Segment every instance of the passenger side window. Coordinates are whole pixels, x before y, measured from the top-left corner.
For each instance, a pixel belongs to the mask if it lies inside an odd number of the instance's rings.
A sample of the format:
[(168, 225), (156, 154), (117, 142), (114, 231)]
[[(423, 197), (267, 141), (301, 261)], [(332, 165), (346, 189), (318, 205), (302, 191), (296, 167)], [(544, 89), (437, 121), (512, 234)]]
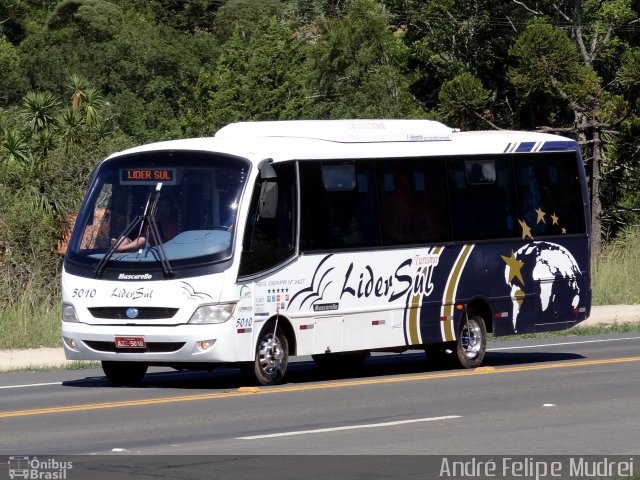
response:
[(582, 203), (582, 195), (575, 156), (571, 154), (539, 154), (515, 159), (517, 184), (519, 193), (518, 216), (525, 221), (531, 230), (533, 236), (540, 235), (554, 235), (576, 233), (585, 233), (585, 226), (584, 209)]
[(262, 181), (258, 179), (253, 189), (250, 208), (244, 235), (239, 274), (241, 276), (252, 275), (276, 266), (295, 254), (296, 228), (295, 224), (296, 212), (296, 205), (295, 162), (272, 165), (278, 177), (270, 181), (277, 183), (277, 197), (275, 207), (275, 218), (267, 218), (272, 215), (260, 215), (259, 205), (260, 201)]
[(364, 248), (380, 245), (376, 208), (376, 200), (373, 161), (364, 161), (328, 162), (300, 162), (301, 194), (301, 249), (306, 251), (335, 249)]
[(416, 160), (383, 160), (376, 163), (377, 172), (383, 245), (404, 245), (447, 241), (451, 239), (444, 162), (440, 159), (429, 158)]
[(464, 241), (488, 239), (512, 238), (520, 236), (520, 230), (515, 215), (515, 198), (509, 159), (505, 158), (483, 157), (470, 157), (449, 160), (448, 169), (453, 235), (454, 241)]

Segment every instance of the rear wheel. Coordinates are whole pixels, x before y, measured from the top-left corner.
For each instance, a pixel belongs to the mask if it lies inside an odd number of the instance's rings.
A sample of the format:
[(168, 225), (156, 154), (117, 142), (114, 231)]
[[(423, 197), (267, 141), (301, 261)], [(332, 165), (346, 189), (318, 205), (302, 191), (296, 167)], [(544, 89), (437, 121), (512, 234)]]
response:
[(287, 337), (278, 329), (274, 338), (273, 329), (268, 326), (261, 332), (256, 348), (255, 360), (242, 366), (242, 373), (251, 380), (266, 386), (278, 384), (282, 382), (287, 370), (289, 353)]
[(148, 366), (142, 363), (132, 362), (102, 361), (102, 367), (106, 377), (115, 385), (120, 386), (138, 386), (146, 373)]
[(432, 344), (424, 346), (429, 360), (442, 367), (450, 367), (477, 368), (483, 361), (486, 350), (486, 328), (484, 320), (480, 314), (473, 310), (468, 310), (467, 317), (462, 319), (459, 330), (458, 336), (456, 341)]
[(456, 345), (455, 351), (457, 363), (464, 368), (476, 368), (481, 365), (485, 355), (487, 338), (485, 322), (481, 315), (469, 309), (467, 318), (462, 321)]

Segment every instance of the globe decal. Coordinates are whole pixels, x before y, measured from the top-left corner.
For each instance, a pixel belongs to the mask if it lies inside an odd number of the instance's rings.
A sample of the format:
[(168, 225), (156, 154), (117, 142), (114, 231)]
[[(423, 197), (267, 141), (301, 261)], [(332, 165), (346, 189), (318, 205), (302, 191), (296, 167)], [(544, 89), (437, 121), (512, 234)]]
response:
[(579, 280), (582, 274), (574, 257), (567, 249), (560, 245), (548, 242), (534, 241), (511, 253), (510, 257), (502, 256), (506, 264), (505, 271), (505, 281), (510, 290), (510, 295), (513, 306), (512, 318), (514, 331), (517, 331), (517, 321), (525, 300), (525, 285), (530, 292), (532, 285), (539, 284), (539, 294), (536, 299), (540, 312), (547, 312), (552, 304), (556, 303), (562, 309), (566, 307), (567, 311), (578, 306), (580, 302), (580, 295)]

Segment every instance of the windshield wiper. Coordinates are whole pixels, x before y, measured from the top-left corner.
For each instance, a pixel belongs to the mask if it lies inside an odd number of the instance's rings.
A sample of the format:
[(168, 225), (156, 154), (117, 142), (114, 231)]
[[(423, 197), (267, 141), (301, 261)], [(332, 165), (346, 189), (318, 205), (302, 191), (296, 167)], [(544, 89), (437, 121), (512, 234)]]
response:
[(129, 223), (123, 232), (119, 237), (116, 242), (112, 244), (110, 248), (98, 263), (94, 271), (95, 275), (95, 278), (100, 278), (103, 273), (107, 263), (109, 260), (118, 249), (124, 241), (134, 229), (138, 223), (144, 220), (145, 215), (138, 215)]
[(162, 268), (163, 272), (166, 277), (172, 277), (174, 273), (164, 249), (162, 242), (161, 236), (159, 231), (157, 222), (154, 215), (150, 215), (147, 220), (148, 220), (149, 229), (150, 233), (155, 245)]
[[(157, 250), (163, 273), (167, 277), (172, 277), (174, 272), (164, 250), (155, 215), (157, 205), (160, 191), (162, 187), (162, 182), (158, 182), (155, 190), (150, 193), (146, 203), (143, 215), (138, 215), (128, 224), (123, 232), (98, 263), (95, 269), (95, 278), (100, 278), (102, 275), (108, 262), (124, 241), (134, 229), (140, 221), (140, 227), (138, 237), (142, 236), (143, 228), (146, 220), (148, 228)], [(147, 238), (146, 243), (149, 243)]]

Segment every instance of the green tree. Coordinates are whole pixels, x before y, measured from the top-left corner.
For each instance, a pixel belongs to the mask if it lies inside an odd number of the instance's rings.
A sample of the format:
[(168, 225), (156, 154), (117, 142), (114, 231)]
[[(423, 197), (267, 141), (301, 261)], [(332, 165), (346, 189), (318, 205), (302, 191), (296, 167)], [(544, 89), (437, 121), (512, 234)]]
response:
[(178, 32), (168, 27), (153, 25), (139, 18), (130, 20), (120, 33), (100, 51), (100, 58), (92, 82), (108, 94), (105, 99), (111, 102), (115, 119), (127, 134), (134, 136), (141, 142), (182, 136), (179, 117), (179, 101), (188, 87), (194, 83), (200, 69), (214, 63), (218, 54), (218, 46), (212, 35), (202, 33), (191, 35)]
[(629, 225), (638, 225), (640, 217), (640, 145), (638, 140), (640, 136), (640, 48), (635, 47), (630, 49), (623, 55), (621, 64), (617, 74), (617, 81), (621, 87), (624, 98), (628, 101), (629, 106), (628, 115), (620, 124), (618, 129), (619, 134), (614, 137), (608, 155), (613, 161), (609, 162), (602, 188), (603, 197), (610, 206), (603, 211), (603, 221), (607, 235), (612, 237), (617, 231)]
[(17, 49), (0, 34), (0, 72), (3, 72), (0, 76), (0, 107), (9, 105), (17, 101), (23, 95), (26, 90), (26, 79), (24, 76), (22, 67)]
[[(543, 19), (532, 22), (519, 37), (511, 51), (517, 63), (510, 71), (510, 79), (524, 98), (540, 93), (555, 99), (572, 117), (558, 125), (542, 126), (541, 130), (574, 135), (581, 145), (588, 176), (591, 196), (593, 246), (596, 253), (602, 246), (603, 197), (601, 183), (613, 159), (607, 156), (608, 137), (615, 132), (630, 105), (612, 88), (611, 79), (606, 77), (619, 68), (601, 68), (600, 61), (613, 50), (619, 49), (622, 41), (616, 32), (635, 19), (636, 15), (629, 0), (613, 0), (597, 2), (590, 0), (576, 0), (571, 2), (562, 2), (553, 6), (553, 14), (570, 26), (570, 35), (563, 29), (553, 26)], [(543, 12), (536, 11), (529, 5), (529, 10), (543, 17)]]
[(64, 28), (72, 28), (75, 35), (86, 37), (96, 41), (111, 39), (122, 28), (123, 18), (123, 12), (121, 8), (113, 3), (102, 0), (65, 0), (57, 5), (48, 22), (48, 29), (57, 30)]
[(285, 7), (284, 3), (278, 0), (229, 0), (218, 9), (215, 19), (214, 28), (214, 32), (220, 43), (226, 43), (231, 37), (236, 29), (242, 38), (248, 39), (255, 28), (263, 22), (265, 18), (275, 17), (280, 19), (284, 17)]
[(296, 36), (289, 27), (272, 17), (270, 21), (260, 24), (248, 44), (248, 62), (246, 76), (248, 91), (251, 118), (256, 120), (295, 119), (308, 115), (309, 101), (304, 83), (306, 47)]
[(4, 0), (0, 5), (0, 37), (5, 36), (12, 44), (17, 44), (26, 36), (26, 29), (24, 23), (25, 18), (28, 7), (26, 0)]
[(141, 0), (134, 3), (137, 11), (148, 9), (151, 12), (158, 23), (169, 26), (181, 32), (189, 32), (193, 33), (207, 31), (211, 31), (214, 24), (217, 11), (224, 3), (217, 0), (191, 0), (178, 2), (174, 0)]
[[(104, 35), (94, 34), (85, 29), (82, 14), (89, 5), (88, 0), (60, 2), (56, 15), (47, 15), (49, 28), (35, 28), (18, 48), (27, 77), (34, 91), (48, 90), (62, 98), (67, 98), (68, 77), (73, 74), (78, 74), (90, 81), (109, 104), (108, 117), (103, 117), (102, 121), (121, 121), (126, 133), (137, 136), (139, 142), (182, 136), (178, 117), (178, 100), (184, 93), (185, 85), (193, 83), (201, 67), (214, 62), (219, 50), (213, 35), (205, 32), (189, 33), (180, 32), (168, 26), (155, 24), (152, 12), (131, 10), (132, 1), (124, 1), (117, 28)], [(102, 13), (95, 11), (92, 20), (94, 25), (102, 25)], [(137, 99), (132, 105), (119, 102), (131, 98), (132, 93)]]
[(440, 105), (439, 112), (443, 120), (464, 130), (472, 130), (487, 124), (497, 128), (491, 121), (489, 105), (490, 97), (490, 92), (484, 88), (480, 80), (469, 73), (465, 72), (444, 83), (439, 94)]
[(225, 124), (240, 120), (269, 120), (302, 118), (307, 115), (309, 104), (304, 83), (304, 46), (287, 26), (273, 18), (257, 26), (249, 39), (243, 38), (238, 27), (218, 59), (214, 69), (201, 71), (197, 82), (183, 99), (183, 107), (185, 127), (188, 135), (210, 135)]
[(402, 31), (390, 29), (389, 19), (383, 7), (373, 0), (351, 0), (346, 8), (346, 15), (339, 19), (326, 19), (319, 23), (320, 36), (311, 49), (311, 68), (309, 81), (311, 92), (315, 99), (313, 112), (315, 116), (322, 118), (397, 118), (420, 115), (419, 110), (409, 90), (411, 79), (407, 72), (408, 50), (403, 42)]
[(289, 0), (287, 3), (290, 9), (293, 13), (294, 19), (304, 24), (310, 24), (320, 17), (339, 17), (343, 15), (346, 1), (340, 0)]
[(508, 50), (517, 36), (523, 22), (530, 14), (521, 10), (513, 0), (477, 0), (471, 2), (467, 0), (385, 0), (392, 14), (394, 23), (406, 30), (405, 41), (410, 50), (410, 67), (415, 75), (411, 90), (427, 110), (437, 110), (439, 106), (439, 93), (444, 83), (453, 80), (457, 75), (468, 73), (481, 80), (485, 88), (491, 92), (490, 116), (495, 117), (495, 124), (510, 125), (514, 120), (514, 113), (511, 106), (512, 90), (507, 79), (507, 69), (509, 65)]

